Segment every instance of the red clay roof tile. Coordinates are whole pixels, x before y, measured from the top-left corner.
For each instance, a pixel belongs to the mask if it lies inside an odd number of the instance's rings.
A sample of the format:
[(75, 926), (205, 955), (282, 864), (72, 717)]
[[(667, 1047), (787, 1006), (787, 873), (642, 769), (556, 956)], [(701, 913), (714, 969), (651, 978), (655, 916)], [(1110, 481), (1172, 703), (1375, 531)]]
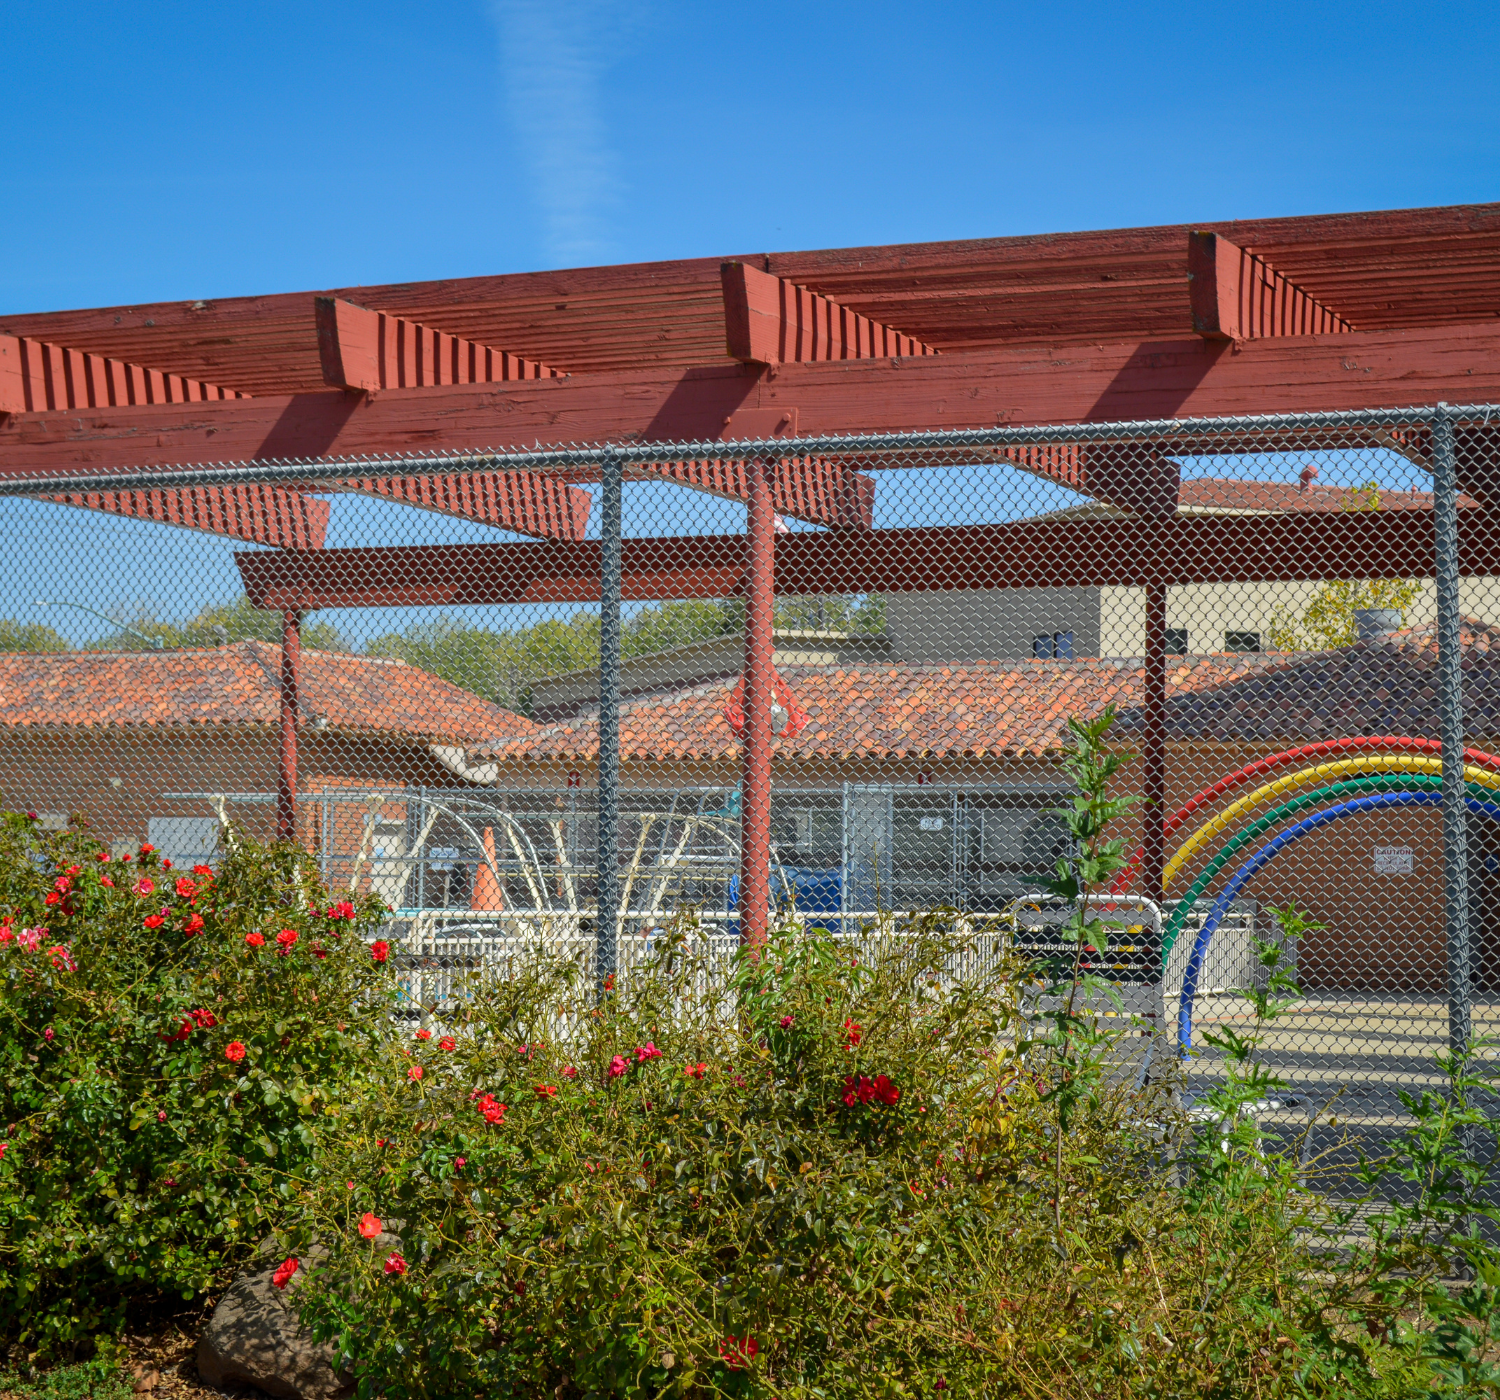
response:
[[(8, 728), (130, 728), (269, 727), (279, 724), (280, 646), (246, 640), (215, 649), (118, 652), (0, 653), (0, 726)], [(304, 721), (325, 716), (331, 733), (376, 735), (466, 746), (482, 737), (527, 735), (538, 731), (535, 723), (405, 662), (309, 650), (302, 652), (299, 693)]]

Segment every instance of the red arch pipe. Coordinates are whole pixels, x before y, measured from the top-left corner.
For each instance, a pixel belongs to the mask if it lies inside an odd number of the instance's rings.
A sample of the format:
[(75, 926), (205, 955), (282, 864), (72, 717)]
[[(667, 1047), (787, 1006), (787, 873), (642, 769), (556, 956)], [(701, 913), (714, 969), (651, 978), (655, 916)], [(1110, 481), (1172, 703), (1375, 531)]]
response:
[[(1185, 823), (1193, 814), (1225, 794), (1275, 768), (1330, 754), (1365, 749), (1393, 748), (1441, 753), (1441, 741), (1398, 736), (1362, 736), (1325, 741), (1267, 756), (1237, 770), (1197, 794), (1163, 825), (1163, 841)], [(1115, 878), (1110, 887), (1110, 893), (1124, 893), (1133, 881), (1143, 858), (1143, 848), (1138, 847), (1127, 864)], [(1471, 763), (1500, 770), (1500, 756), (1476, 749), (1465, 748), (1465, 759)]]

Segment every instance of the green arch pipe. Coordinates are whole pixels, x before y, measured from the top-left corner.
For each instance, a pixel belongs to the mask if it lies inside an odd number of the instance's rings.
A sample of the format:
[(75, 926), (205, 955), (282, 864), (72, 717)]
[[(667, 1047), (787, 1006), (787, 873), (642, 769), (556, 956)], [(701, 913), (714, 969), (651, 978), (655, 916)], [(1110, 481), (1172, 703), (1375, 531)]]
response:
[[(1241, 832), (1221, 849), (1196, 880), (1188, 893), (1179, 903), (1163, 934), (1161, 966), (1165, 970), (1169, 954), (1191, 909), (1217, 873), (1245, 846), (1282, 821), (1322, 802), (1365, 793), (1404, 791), (1441, 788), (1442, 774), (1412, 774), (1390, 773), (1370, 775), (1337, 783), (1305, 793), (1275, 809)], [(1474, 782), (1467, 782), (1468, 795), (1484, 801), (1493, 801), (1495, 791)]]

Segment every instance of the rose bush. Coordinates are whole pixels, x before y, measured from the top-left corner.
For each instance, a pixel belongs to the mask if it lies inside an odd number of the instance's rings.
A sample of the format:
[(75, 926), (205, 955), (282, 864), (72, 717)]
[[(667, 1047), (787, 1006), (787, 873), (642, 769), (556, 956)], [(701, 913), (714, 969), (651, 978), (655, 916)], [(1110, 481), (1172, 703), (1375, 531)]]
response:
[[(1004, 953), (972, 978), (940, 978), (961, 941), (935, 921), (916, 925), (871, 963), (819, 933), (783, 927), (763, 954), (741, 953), (729, 988), (709, 993), (708, 952), (689, 924), (664, 941), (657, 960), (597, 999), (577, 968), (540, 959), (510, 979), (469, 988), (448, 1053), (407, 1037), (389, 1047), (368, 1102), (324, 1130), (324, 1168), (297, 1197), (302, 1219), (284, 1238), (293, 1255), (316, 1243), (330, 1251), (298, 1295), (306, 1318), (338, 1344), (369, 1395), (924, 1394), (940, 1381), (979, 1395), (1012, 1366), (1017, 1270), (1040, 1281), (1059, 1272), (1046, 1226), (1048, 1105), (1012, 1058), (1025, 970)], [(1159, 1143), (1122, 1124), (1120, 1103), (1106, 1095), (1069, 1148), (1069, 1180), (1092, 1211), (1077, 1226), (1103, 1252), (1155, 1209), (1162, 1185), (1148, 1165)], [(401, 1269), (391, 1270), (387, 1231), (399, 1234)], [(1046, 1290), (1025, 1300), (1044, 1319)], [(1111, 1168), (1098, 1168), (1107, 1136)]]
[(44, 1350), (113, 1329), (130, 1297), (158, 1290), (189, 1296), (213, 1286), (279, 1219), (292, 1182), (310, 1167), (318, 1124), (342, 1112), (374, 1044), (388, 1033), (389, 978), (370, 954), (363, 932), (384, 910), (365, 901), (356, 908), (321, 887), (305, 853), (241, 842), (218, 868), (175, 869), (150, 847), (114, 858), (81, 823), (51, 834), (22, 814), (0, 820), (0, 1335)]

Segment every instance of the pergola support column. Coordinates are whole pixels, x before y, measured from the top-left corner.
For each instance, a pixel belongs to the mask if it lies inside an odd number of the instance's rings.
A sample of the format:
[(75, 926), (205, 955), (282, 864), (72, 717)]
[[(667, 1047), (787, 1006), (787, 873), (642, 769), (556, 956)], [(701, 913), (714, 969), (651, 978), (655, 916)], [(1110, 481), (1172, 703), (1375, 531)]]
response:
[(278, 762), (276, 840), (287, 841), (295, 839), (295, 809), (298, 781), (298, 736), (301, 611), (287, 608), (282, 614), (282, 647), (280, 685), (280, 741)]
[(772, 709), (774, 693), (773, 651), (774, 574), (776, 541), (770, 463), (757, 458), (746, 463), (747, 499), (745, 606), (744, 724), (742, 748), (742, 815), (740, 906), (741, 937), (754, 946), (766, 941), (771, 889), (770, 874)]

